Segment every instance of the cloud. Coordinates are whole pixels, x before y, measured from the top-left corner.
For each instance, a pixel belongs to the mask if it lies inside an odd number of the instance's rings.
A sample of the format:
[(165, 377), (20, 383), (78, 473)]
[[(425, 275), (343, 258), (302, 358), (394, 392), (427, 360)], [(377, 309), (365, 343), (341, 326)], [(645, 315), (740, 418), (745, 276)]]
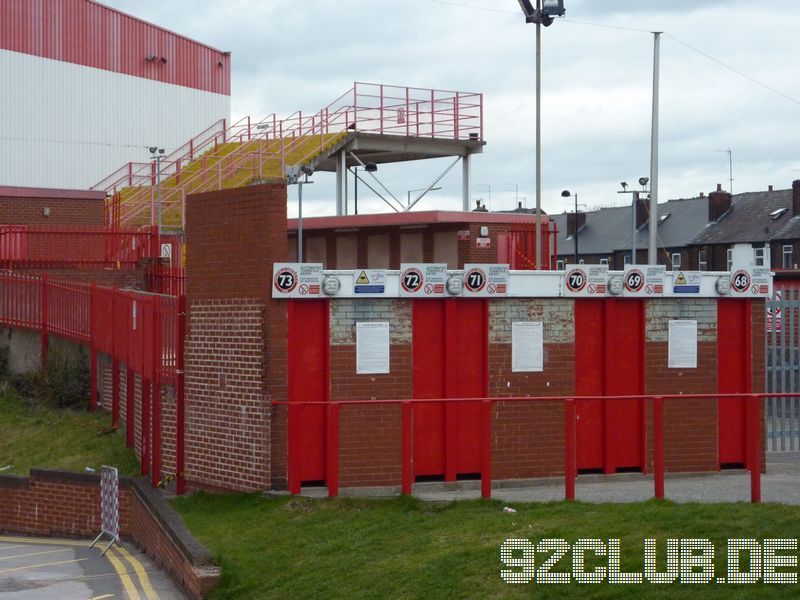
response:
[[(795, 33), (800, 27), (800, 10), (795, 0), (776, 0), (766, 6), (743, 0), (567, 0), (567, 18), (543, 30), (543, 203), (547, 211), (560, 212), (570, 204), (559, 196), (562, 189), (577, 190), (589, 205), (621, 203), (618, 184), (649, 173), (653, 28), (666, 32), (662, 41), (660, 131), (661, 199), (694, 196), (727, 181), (728, 160), (719, 150), (733, 148), (736, 191), (789, 186), (800, 165), (796, 143), (800, 106), (747, 80), (675, 40), (684, 42), (794, 98), (800, 99)], [(206, 0), (109, 0), (107, 4), (233, 53), (233, 116), (315, 112), (349, 88), (355, 80), (484, 92), (487, 149), (474, 159), (473, 183), (491, 186), (493, 208), (511, 208), (517, 198), (514, 183), (531, 206), (534, 194), (534, 29), (523, 23), (515, 1), (454, 0), (458, 3), (508, 12), (492, 12), (419, 0), (394, 3), (376, 0), (311, 0), (301, 3), (284, 0), (227, 0), (223, 3)], [(382, 167), (379, 175), (399, 197), (430, 182), (448, 163), (440, 159)], [(308, 214), (329, 214), (333, 211), (334, 177), (321, 173), (314, 176), (317, 184), (305, 190)], [(460, 171), (456, 168), (438, 184), (445, 188), (422, 201), (419, 208), (460, 207)], [(358, 199), (363, 210), (388, 210), (364, 189)]]

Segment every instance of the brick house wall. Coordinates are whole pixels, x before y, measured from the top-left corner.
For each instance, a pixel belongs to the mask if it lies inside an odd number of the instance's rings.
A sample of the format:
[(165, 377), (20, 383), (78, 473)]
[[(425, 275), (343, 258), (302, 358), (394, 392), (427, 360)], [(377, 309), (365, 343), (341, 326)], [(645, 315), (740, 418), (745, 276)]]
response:
[[(102, 227), (104, 223), (104, 207), (106, 196), (105, 192), (11, 187), (0, 186), (0, 224), (54, 225), (69, 226), (83, 226)], [(49, 215), (45, 216), (45, 209), (49, 209)]]

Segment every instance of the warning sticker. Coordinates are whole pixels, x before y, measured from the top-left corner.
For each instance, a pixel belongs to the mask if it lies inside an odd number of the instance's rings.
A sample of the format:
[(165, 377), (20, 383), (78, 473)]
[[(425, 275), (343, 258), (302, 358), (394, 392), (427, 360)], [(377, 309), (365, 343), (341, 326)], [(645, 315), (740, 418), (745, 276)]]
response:
[(675, 274), (673, 284), (673, 294), (700, 294), (701, 272), (680, 271)]
[(630, 265), (626, 267), (623, 277), (624, 291), (624, 296), (643, 297), (663, 296), (666, 274), (666, 266), (660, 266), (650, 265), (634, 266)]
[(507, 264), (466, 264), (464, 267), (464, 291), (466, 296), (499, 297), (506, 295), (508, 289), (509, 267)]
[(275, 263), (273, 270), (272, 298), (296, 298), (319, 297), (321, 293), (321, 287), (323, 276), (323, 264), (309, 263)]
[(421, 298), (441, 297), (445, 296), (445, 289), (447, 273), (447, 265), (443, 263), (439, 264), (405, 263), (401, 265), (400, 282), (400, 295), (408, 297)]
[(564, 283), (564, 296), (600, 297), (606, 294), (608, 279), (608, 265), (566, 265), (566, 269)]
[(753, 267), (752, 269), (740, 268), (735, 270), (731, 276), (731, 289), (734, 296), (747, 297), (770, 297), (772, 294), (772, 279), (769, 268), (763, 267)]
[(354, 294), (361, 295), (385, 295), (387, 275), (386, 270), (367, 269), (365, 270), (359, 270), (355, 271), (355, 277), (353, 290)]

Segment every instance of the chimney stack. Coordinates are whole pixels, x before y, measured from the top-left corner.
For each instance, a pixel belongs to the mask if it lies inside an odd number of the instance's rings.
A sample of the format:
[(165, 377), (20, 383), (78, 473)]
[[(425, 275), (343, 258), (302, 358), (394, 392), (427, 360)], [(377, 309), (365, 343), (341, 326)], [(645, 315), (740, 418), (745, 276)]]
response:
[(768, 185), (768, 191), (770, 192), (774, 191), (773, 189), (773, 185), (769, 184), (771, 185)]
[(576, 213), (567, 213), (567, 236), (575, 236), (577, 231), (581, 229), (585, 225), (586, 221), (586, 212), (578, 212)]
[(732, 197), (730, 193), (723, 190), (721, 184), (718, 184), (716, 191), (709, 193), (708, 198), (708, 222), (713, 222), (718, 220), (730, 209), (732, 201)]
[(800, 216), (800, 180), (794, 180), (792, 186), (792, 209), (793, 211), (792, 216)]
[(705, 193), (701, 191), (699, 194), (700, 199), (705, 197)]

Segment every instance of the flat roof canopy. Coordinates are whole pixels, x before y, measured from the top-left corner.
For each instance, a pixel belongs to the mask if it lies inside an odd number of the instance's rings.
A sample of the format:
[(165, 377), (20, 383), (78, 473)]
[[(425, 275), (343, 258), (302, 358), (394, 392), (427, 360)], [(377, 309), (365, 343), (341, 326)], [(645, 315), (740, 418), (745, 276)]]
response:
[[(363, 133), (356, 131), (351, 134), (341, 149), (347, 152), (347, 167), (354, 167), (360, 164), (349, 155), (352, 151), (364, 163), (382, 164), (445, 157), (460, 156), (482, 153), (486, 142), (479, 140), (451, 140), (440, 138), (433, 138)], [(335, 154), (319, 161), (315, 168), (319, 171), (336, 172), (336, 158)]]

